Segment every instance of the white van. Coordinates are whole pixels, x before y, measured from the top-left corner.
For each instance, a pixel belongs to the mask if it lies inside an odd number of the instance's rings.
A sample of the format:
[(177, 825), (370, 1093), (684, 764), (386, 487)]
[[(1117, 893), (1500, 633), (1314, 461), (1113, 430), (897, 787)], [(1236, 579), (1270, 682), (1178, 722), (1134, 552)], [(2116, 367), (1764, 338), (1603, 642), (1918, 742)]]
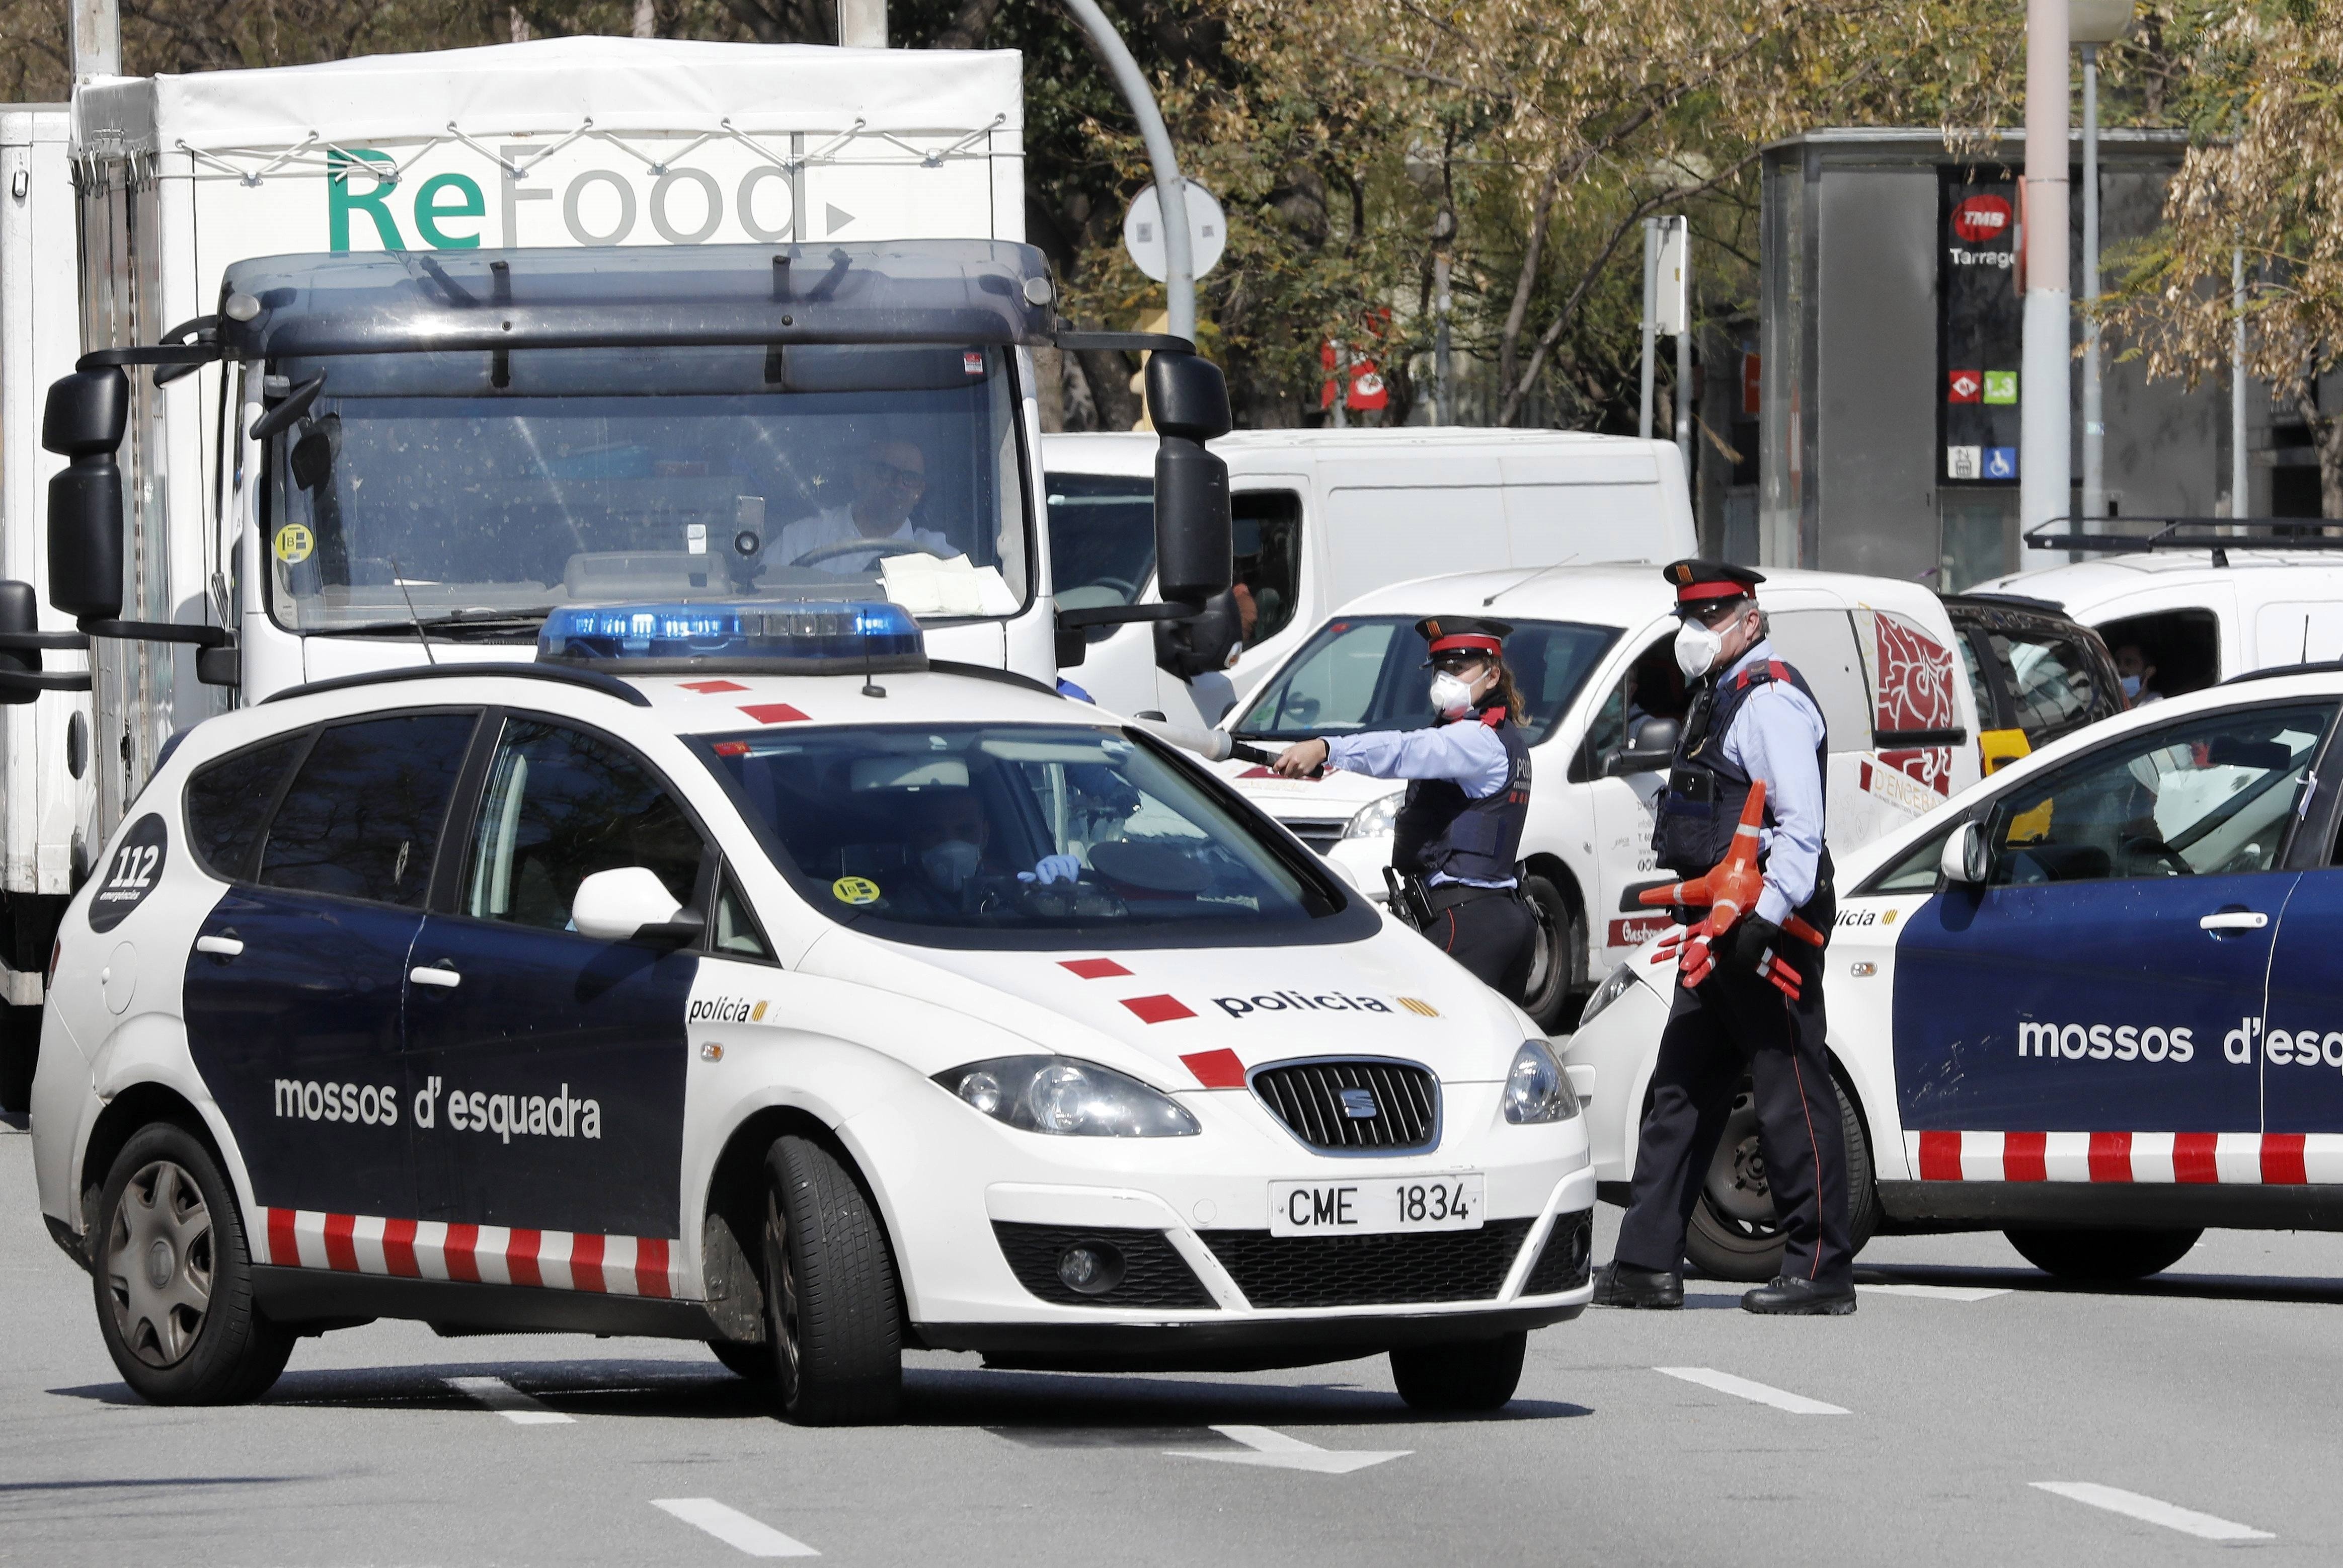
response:
[[(2255, 669), (2343, 658), (2343, 556), (2314, 549), (2204, 545), (2200, 537), (2190, 549), (2137, 541), (2131, 550), (2003, 577), (1967, 590), (1973, 595), (1998, 595), (2046, 602), (2098, 632), (2111, 650), (2135, 646), (2156, 669), (2145, 690), (2159, 697), (2177, 697)], [(2274, 529), (2224, 523), (2268, 538)]]
[[(1534, 773), (1522, 857), (1541, 938), (1524, 1006), (1551, 1032), (1569, 1024), (1587, 987), (1669, 921), (1664, 911), (1642, 907), (1636, 895), (1676, 879), (1654, 864), (1653, 806), (1686, 702), (1686, 685), (1674, 661), (1674, 596), (1656, 568), (1640, 564), (1452, 575), (1386, 588), (1348, 603), (1262, 681), (1258, 696), (1226, 727), (1236, 739), (1267, 750), (1315, 735), (1430, 725), (1423, 645), (1412, 628), (1423, 616), (1492, 617), (1513, 625), (1507, 655), (1523, 692)], [(1926, 812), (1980, 778), (1976, 699), (1955, 651), (1960, 644), (1942, 600), (1918, 584), (1864, 576), (1785, 570), (1769, 573), (1761, 592), (1777, 655), (1798, 668), (1818, 697), (1828, 727), (1827, 835), (1836, 849), (1865, 843)], [(1316, 780), (1283, 780), (1255, 765), (1223, 763), (1238, 788), (1373, 895), (1382, 896), (1403, 784), (1338, 771)]]
[[(1160, 632), (1146, 624), (1099, 627), (1061, 636), (1061, 672), (1109, 710), (1130, 714), (1158, 712), (1178, 724), (1218, 723), (1339, 604), (1391, 583), (1439, 572), (1617, 560), (1663, 562), (1698, 552), (1682, 459), (1671, 443), (1567, 432), (1451, 428), (1241, 431), (1210, 443), (1230, 467), (1237, 585), (1226, 646), (1189, 628)], [(1051, 435), (1042, 441), (1055, 603), (1061, 612), (1131, 604), (1153, 597), (1152, 489), (1157, 437), (1140, 433)]]

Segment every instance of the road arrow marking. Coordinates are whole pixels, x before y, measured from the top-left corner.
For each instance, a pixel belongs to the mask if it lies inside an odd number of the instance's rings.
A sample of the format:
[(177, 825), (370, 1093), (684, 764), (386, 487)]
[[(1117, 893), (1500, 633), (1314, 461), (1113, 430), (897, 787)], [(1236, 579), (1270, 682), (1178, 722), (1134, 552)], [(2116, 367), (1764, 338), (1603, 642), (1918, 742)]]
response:
[(1331, 1474), (1347, 1473), (1410, 1454), (1414, 1451), (1327, 1451), (1265, 1427), (1251, 1425), (1215, 1425), (1212, 1430), (1243, 1446), (1242, 1450), (1167, 1451), (1168, 1456), (1199, 1459), (1252, 1466), (1289, 1469)]

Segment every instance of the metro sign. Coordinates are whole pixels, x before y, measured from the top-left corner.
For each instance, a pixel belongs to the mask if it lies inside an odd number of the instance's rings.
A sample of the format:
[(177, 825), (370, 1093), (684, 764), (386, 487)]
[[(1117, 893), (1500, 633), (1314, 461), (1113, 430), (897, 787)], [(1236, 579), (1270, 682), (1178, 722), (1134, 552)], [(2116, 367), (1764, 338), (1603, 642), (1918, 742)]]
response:
[(1947, 401), (1955, 404), (1976, 403), (1980, 401), (1983, 387), (1982, 372), (1973, 369), (1956, 369), (1948, 373)]
[(1999, 196), (1980, 195), (1966, 198), (1956, 206), (1951, 216), (1952, 227), (1958, 237), (1967, 244), (1979, 245), (2003, 239), (2010, 234), (2014, 209), (2008, 200)]

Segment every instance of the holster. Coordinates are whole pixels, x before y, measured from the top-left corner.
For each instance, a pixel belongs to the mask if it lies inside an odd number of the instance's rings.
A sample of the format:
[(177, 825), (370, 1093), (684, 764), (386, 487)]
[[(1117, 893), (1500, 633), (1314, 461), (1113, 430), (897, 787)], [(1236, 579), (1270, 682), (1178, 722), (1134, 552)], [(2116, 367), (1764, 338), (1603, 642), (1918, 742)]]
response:
[(1434, 918), (1429, 893), (1422, 878), (1418, 875), (1403, 873), (1388, 863), (1383, 869), (1392, 913), (1419, 931), (1427, 930)]

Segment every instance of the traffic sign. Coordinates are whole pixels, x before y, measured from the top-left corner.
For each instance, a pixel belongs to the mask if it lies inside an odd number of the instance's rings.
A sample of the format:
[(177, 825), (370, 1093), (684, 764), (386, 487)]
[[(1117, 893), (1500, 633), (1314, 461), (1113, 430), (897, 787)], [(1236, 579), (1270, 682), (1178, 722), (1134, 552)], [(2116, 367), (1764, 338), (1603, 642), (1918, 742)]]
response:
[[(1122, 226), (1126, 249), (1141, 272), (1157, 282), (1167, 281), (1169, 273), (1161, 204), (1157, 189), (1151, 183), (1133, 199)], [(1225, 250), (1226, 225), (1222, 208), (1209, 191), (1193, 180), (1183, 181), (1193, 275), (1201, 277), (1213, 267)]]

